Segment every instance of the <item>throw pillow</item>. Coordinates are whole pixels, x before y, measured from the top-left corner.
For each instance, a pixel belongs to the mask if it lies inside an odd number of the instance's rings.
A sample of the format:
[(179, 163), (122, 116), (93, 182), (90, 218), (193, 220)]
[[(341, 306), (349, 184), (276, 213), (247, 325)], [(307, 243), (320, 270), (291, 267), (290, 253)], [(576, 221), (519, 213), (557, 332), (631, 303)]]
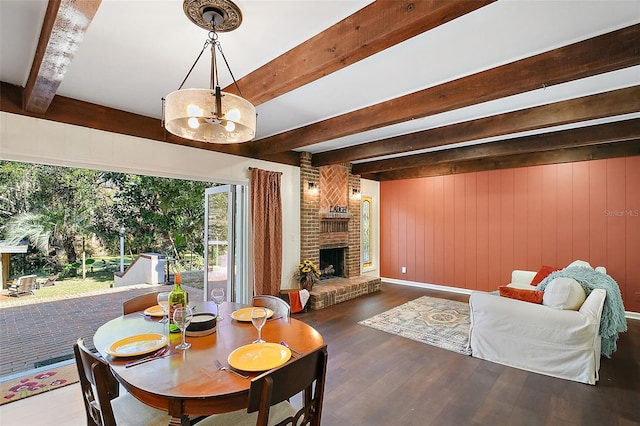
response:
[(542, 304), (544, 292), (540, 291), (524, 289), (515, 288), (506, 286), (499, 286), (499, 292), (500, 296), (515, 299), (538, 304)]
[(580, 284), (574, 279), (566, 277), (558, 277), (549, 282), (545, 289), (543, 299), (543, 305), (558, 309), (569, 310), (578, 310), (582, 305), (586, 298), (586, 293)]
[(560, 269), (555, 267), (544, 265), (543, 265), (534, 277), (530, 285), (535, 286), (536, 286), (545, 278), (554, 271), (558, 270)]

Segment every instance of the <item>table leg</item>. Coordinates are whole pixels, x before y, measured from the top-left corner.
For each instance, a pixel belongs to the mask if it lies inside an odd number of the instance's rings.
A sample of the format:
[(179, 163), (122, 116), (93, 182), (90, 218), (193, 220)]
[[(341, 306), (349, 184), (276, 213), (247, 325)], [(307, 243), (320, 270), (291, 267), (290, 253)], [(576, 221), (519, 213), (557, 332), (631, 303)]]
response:
[(169, 426), (190, 426), (190, 420), (189, 420), (188, 416), (182, 416), (182, 418), (178, 418), (171, 416), (169, 424)]
[(170, 419), (169, 426), (190, 426), (190, 421), (188, 417), (184, 413), (183, 401), (179, 399), (169, 399), (169, 410)]

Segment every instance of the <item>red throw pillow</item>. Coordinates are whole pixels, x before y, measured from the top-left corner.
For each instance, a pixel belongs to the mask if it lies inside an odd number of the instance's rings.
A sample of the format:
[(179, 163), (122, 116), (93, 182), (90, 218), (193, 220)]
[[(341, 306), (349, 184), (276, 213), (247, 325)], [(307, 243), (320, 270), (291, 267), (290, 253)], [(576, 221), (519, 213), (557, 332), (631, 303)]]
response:
[(555, 271), (559, 270), (559, 268), (545, 265), (543, 265), (537, 273), (530, 284), (530, 285), (535, 286), (539, 284), (545, 278), (550, 274)]
[(500, 296), (524, 301), (538, 304), (542, 304), (544, 292), (542, 291), (514, 288), (506, 286), (499, 286), (499, 292)]

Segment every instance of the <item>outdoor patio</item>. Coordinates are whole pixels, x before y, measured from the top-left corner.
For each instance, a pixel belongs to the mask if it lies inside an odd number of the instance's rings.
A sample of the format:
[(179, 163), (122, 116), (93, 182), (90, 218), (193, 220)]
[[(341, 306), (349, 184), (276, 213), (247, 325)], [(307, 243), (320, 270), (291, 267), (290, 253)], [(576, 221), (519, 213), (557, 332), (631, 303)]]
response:
[[(0, 338), (2, 342), (0, 346), (0, 381), (12, 376), (46, 365), (72, 359), (73, 355), (73, 345), (78, 337), (83, 337), (87, 345), (93, 349), (93, 336), (98, 327), (109, 320), (121, 315), (123, 301), (141, 294), (154, 291), (159, 287), (165, 287), (169, 291), (172, 286), (143, 284), (132, 286), (115, 288), (77, 295), (42, 299), (25, 296), (0, 303)], [(196, 302), (203, 299), (203, 290), (182, 285), (189, 294), (190, 301)], [(9, 298), (4, 290), (2, 298)]]

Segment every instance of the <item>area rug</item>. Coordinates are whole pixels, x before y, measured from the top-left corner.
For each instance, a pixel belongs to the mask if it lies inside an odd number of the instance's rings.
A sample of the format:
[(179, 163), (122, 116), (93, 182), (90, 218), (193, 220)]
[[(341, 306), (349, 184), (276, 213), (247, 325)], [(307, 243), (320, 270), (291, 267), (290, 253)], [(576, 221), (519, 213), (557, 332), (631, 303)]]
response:
[(468, 346), (470, 323), (470, 315), (468, 303), (424, 296), (367, 319), (359, 322), (359, 324), (424, 343), (466, 355), (470, 355), (472, 350)]
[(77, 370), (75, 363), (70, 364), (43, 370), (39, 372), (32, 372), (24, 376), (11, 379), (6, 381), (0, 382), (0, 405), (15, 401), (72, 384), (79, 381)]

